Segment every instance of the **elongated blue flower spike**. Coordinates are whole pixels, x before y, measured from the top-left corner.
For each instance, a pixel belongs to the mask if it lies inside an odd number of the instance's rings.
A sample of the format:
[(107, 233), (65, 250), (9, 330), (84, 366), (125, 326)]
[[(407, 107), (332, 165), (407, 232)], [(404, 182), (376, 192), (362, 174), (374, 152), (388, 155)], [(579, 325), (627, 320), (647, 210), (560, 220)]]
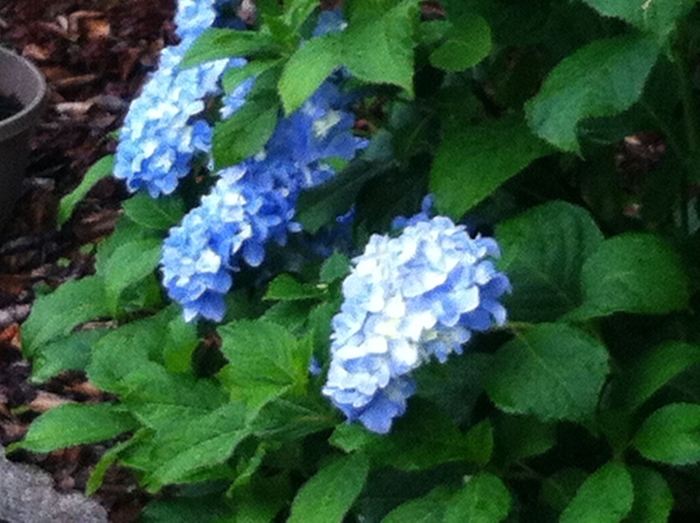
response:
[(474, 331), (484, 331), (506, 322), (506, 311), (498, 299), (511, 288), (507, 277), (496, 269), (492, 260), (500, 255), (496, 240), (481, 237), (471, 238), (463, 226), (455, 225), (448, 217), (438, 216), (430, 219), (425, 211), (403, 222), (406, 226), (399, 238), (372, 235), (363, 255), (354, 258), (352, 271), (343, 284), (344, 301), (339, 313), (334, 317), (330, 368), (323, 392), (351, 421), (358, 420), (373, 432), (389, 433), (394, 419), (405, 412), (407, 400), (416, 390), (410, 373), (433, 357), (444, 363), (452, 352), (460, 354)]

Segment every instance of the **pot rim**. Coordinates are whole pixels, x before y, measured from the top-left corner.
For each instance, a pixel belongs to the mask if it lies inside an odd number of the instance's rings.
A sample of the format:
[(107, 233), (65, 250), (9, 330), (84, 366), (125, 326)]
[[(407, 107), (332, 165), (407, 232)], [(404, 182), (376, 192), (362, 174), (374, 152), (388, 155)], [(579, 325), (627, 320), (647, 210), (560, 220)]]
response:
[(18, 133), (32, 126), (41, 113), (47, 100), (47, 86), (43, 75), (37, 67), (27, 59), (0, 45), (0, 60), (7, 60), (14, 61), (18, 67), (21, 67), (32, 76), (34, 81), (31, 87), (37, 91), (29, 103), (23, 103), (23, 109), (19, 112), (8, 118), (0, 120), (0, 140), (8, 139)]

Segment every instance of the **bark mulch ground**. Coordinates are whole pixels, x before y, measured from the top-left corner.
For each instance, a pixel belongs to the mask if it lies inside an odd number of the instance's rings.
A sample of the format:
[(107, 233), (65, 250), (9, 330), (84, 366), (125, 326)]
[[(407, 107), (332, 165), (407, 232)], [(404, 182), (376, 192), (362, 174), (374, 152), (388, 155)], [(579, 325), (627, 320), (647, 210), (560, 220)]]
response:
[[(175, 0), (44, 0), (40, 2), (21, 0), (2, 0), (0, 8), (0, 44), (10, 48), (34, 62), (46, 76), (51, 91), (49, 106), (37, 130), (23, 193), (10, 222), (0, 234), (0, 443), (6, 445), (22, 438), (32, 420), (42, 412), (66, 401), (98, 402), (102, 400), (102, 393), (91, 385), (81, 373), (69, 373), (40, 386), (28, 381), (31, 366), (22, 356), (20, 324), (28, 317), (36, 288), (54, 288), (66, 281), (81, 277), (94, 271), (89, 246), (110, 234), (120, 214), (120, 202), (126, 196), (120, 183), (106, 178), (92, 190), (67, 224), (58, 229), (56, 219), (59, 200), (78, 185), (87, 169), (102, 156), (115, 151), (114, 133), (120, 126), (131, 100), (138, 92), (148, 72), (154, 69), (161, 48), (176, 41), (172, 20)], [(59, 490), (83, 490), (92, 468), (106, 450), (105, 446), (94, 445), (67, 449), (47, 454), (14, 453), (10, 459), (36, 464), (51, 473)], [(147, 498), (128, 471), (112, 466), (96, 496), (109, 512), (111, 521), (126, 522), (134, 520)]]

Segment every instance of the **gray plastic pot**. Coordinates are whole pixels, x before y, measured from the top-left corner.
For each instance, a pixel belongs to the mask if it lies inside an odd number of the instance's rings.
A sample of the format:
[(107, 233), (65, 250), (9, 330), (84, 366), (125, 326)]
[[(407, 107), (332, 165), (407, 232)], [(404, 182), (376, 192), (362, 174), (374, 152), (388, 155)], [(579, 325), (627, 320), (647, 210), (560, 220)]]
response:
[(15, 202), (21, 193), (22, 181), (30, 150), (30, 141), (35, 127), (45, 106), (47, 90), (45, 81), (40, 71), (25, 59), (10, 51), (0, 47), (0, 93), (7, 95), (15, 95), (23, 105), (22, 111), (9, 118), (0, 120), (0, 230), (4, 226)]

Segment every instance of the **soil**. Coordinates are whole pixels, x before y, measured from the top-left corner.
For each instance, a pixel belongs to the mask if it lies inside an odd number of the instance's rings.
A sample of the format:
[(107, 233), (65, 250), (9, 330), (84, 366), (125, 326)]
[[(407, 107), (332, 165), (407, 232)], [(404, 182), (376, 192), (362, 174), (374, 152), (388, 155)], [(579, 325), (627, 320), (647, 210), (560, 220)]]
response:
[(7, 96), (0, 93), (0, 121), (9, 118), (13, 116), (21, 111), (23, 107), (21, 103), (17, 97), (13, 95)]

